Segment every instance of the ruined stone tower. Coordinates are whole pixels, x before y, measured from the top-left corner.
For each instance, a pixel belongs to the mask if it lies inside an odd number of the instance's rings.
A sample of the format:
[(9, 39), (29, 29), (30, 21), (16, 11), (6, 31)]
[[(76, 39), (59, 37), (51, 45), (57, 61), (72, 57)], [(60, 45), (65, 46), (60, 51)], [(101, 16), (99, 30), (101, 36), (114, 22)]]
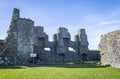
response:
[(31, 19), (20, 18), (20, 14), (18, 9), (14, 9), (12, 18), (10, 26), (10, 29), (8, 31), (8, 37), (6, 38), (7, 42), (7, 48), (6, 52), (8, 57), (12, 59), (10, 60), (14, 62), (11, 63), (18, 63), (22, 64), (21, 63), (23, 64), (28, 61), (25, 61), (26, 58), (29, 58), (29, 54), (32, 53), (33, 53), (33, 37), (34, 33), (33, 35), (34, 31), (34, 21), (30, 20)]

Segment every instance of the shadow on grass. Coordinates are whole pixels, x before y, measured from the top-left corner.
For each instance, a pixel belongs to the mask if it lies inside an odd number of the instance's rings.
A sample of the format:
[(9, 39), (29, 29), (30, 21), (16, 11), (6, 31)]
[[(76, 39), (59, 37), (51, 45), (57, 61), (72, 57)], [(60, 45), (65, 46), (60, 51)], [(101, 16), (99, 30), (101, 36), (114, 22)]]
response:
[(0, 69), (26, 69), (24, 67), (20, 66), (0, 66)]
[(45, 67), (50, 67), (63, 68), (103, 68), (108, 67), (110, 66), (97, 65), (99, 64), (91, 63), (46, 63), (48, 64), (37, 65), (33, 64), (35, 65), (31, 64), (33, 65), (23, 66), (0, 66), (0, 69), (25, 69), (25, 67), (37, 67), (35, 68), (40, 67), (42, 67), (40, 68)]
[(61, 63), (63, 64), (51, 64), (37, 65), (31, 65), (27, 67), (50, 67), (63, 68), (104, 68), (109, 66), (98, 65), (94, 63), (90, 64), (92, 63), (89, 64), (87, 63), (88, 64), (82, 63), (83, 64), (79, 63), (63, 63), (65, 64)]

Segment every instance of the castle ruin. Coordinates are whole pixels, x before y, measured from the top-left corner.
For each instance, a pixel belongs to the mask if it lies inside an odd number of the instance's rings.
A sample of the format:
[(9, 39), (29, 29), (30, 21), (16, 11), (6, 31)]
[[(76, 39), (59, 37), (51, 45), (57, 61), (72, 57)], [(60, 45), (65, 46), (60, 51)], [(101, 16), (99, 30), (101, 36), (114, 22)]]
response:
[(74, 36), (74, 41), (71, 41), (71, 36), (67, 29), (65, 27), (61, 27), (57, 29), (57, 33), (53, 35), (53, 41), (49, 41), (48, 39), (48, 35), (44, 32), (44, 28), (41, 26), (34, 26), (34, 21), (30, 20), (31, 19), (21, 18), (20, 16), (19, 9), (17, 9), (15, 8), (13, 12), (11, 23), (8, 32), (7, 32), (8, 34), (5, 40), (1, 40), (0, 46), (5, 48), (1, 48), (0, 52), (0, 64), (4, 64), (8, 65), (10, 64), (25, 65), (31, 63), (37, 63), (39, 64), (51, 62), (68, 62), (72, 61), (72, 62), (88, 60), (94, 59), (93, 56), (94, 54), (89, 51), (88, 46), (89, 44), (87, 40), (87, 35), (85, 31), (85, 29), (80, 29), (78, 30), (78, 34)]

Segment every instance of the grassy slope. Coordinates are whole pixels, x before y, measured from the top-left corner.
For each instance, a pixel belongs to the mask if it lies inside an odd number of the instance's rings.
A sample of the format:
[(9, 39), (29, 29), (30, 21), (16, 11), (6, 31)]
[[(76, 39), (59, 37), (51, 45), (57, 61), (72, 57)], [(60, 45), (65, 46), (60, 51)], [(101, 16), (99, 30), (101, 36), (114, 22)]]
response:
[(31, 67), (21, 66), (15, 67), (17, 66), (11, 67), (13, 66), (9, 67), (6, 67), (0, 66), (0, 79), (119, 79), (120, 77), (120, 69), (116, 68), (109, 67), (99, 66), (98, 66), (94, 64), (60, 64), (58, 65), (54, 64), (52, 65), (47, 65), (36, 67)]

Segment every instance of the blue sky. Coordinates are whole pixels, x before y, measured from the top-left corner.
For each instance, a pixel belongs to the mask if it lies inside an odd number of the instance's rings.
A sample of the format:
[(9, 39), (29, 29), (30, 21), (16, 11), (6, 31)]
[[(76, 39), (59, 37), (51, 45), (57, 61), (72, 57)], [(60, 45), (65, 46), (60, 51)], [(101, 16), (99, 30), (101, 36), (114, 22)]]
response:
[(89, 45), (89, 49), (98, 49), (98, 45), (100, 40), (100, 36), (111, 31), (118, 30), (120, 26), (120, 0), (0, 0), (0, 39), (4, 39), (6, 37), (6, 33), (9, 27), (12, 14), (13, 8), (17, 8), (20, 9), (20, 16), (24, 18), (29, 18), (35, 21), (35, 25), (45, 26), (44, 27), (45, 32), (49, 35), (49, 40), (52, 40), (52, 37), (54, 33), (56, 33), (58, 27), (64, 27), (68, 28), (69, 31), (73, 40), (74, 37), (73, 36), (77, 34), (77, 30), (80, 28), (85, 28), (88, 36)]

